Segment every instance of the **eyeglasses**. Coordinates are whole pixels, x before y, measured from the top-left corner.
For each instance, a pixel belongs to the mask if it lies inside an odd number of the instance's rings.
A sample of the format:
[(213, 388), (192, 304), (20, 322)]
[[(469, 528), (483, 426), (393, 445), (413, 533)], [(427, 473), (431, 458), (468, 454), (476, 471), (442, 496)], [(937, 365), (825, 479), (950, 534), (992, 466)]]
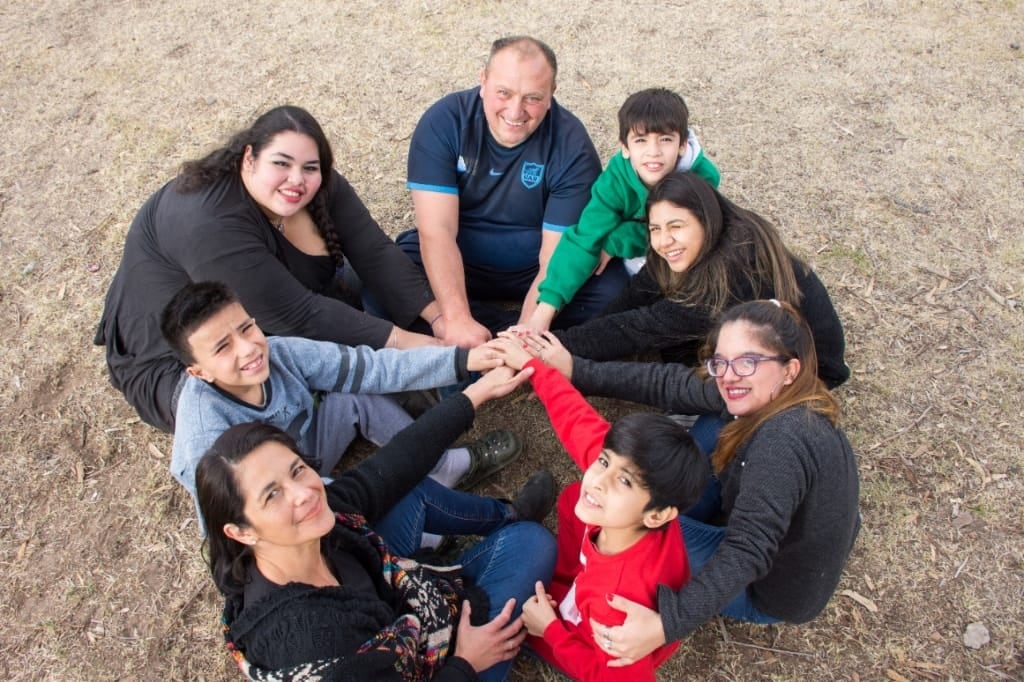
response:
[(744, 377), (753, 375), (756, 371), (759, 363), (765, 361), (774, 361), (785, 362), (787, 358), (780, 356), (748, 355), (742, 355), (732, 360), (716, 357), (706, 360), (705, 365), (709, 375), (716, 378), (724, 376), (730, 367), (737, 376)]

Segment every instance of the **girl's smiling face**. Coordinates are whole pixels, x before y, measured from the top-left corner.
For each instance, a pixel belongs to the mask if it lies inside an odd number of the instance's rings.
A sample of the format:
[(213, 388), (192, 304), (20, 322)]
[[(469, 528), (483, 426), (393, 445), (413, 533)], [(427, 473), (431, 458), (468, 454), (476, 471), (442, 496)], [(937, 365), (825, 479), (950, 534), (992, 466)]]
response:
[(307, 135), (292, 131), (279, 132), (256, 156), (249, 147), (243, 157), (241, 176), (246, 189), (272, 222), (276, 223), (295, 214), (308, 205), (322, 184), (322, 171), (318, 148), (315, 141)]
[(651, 249), (659, 256), (665, 260), (671, 270), (676, 273), (682, 273), (689, 269), (698, 258), (705, 240), (705, 230), (703, 224), (689, 209), (680, 207), (668, 201), (658, 201), (650, 207), (648, 218), (649, 237)]

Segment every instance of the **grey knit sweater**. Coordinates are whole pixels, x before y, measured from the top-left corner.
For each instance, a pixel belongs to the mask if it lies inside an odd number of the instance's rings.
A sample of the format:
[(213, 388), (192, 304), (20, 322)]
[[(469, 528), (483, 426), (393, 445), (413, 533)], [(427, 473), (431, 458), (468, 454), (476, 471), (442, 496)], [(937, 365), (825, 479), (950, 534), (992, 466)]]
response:
[[(819, 614), (836, 588), (859, 528), (858, 500), (859, 486), (856, 460), (845, 434), (821, 415), (799, 406), (781, 412), (760, 427), (738, 450), (732, 462), (720, 473), (723, 511), (728, 519), (725, 539), (699, 573), (677, 593), (661, 585), (658, 598), (659, 609), (668, 641), (682, 638), (706, 621), (749, 585), (757, 608), (778, 619), (798, 623), (810, 620)], [(705, 382), (683, 365), (644, 363), (598, 363), (574, 357), (573, 383), (585, 394), (621, 398), (687, 414), (717, 414), (724, 405), (713, 382)]]

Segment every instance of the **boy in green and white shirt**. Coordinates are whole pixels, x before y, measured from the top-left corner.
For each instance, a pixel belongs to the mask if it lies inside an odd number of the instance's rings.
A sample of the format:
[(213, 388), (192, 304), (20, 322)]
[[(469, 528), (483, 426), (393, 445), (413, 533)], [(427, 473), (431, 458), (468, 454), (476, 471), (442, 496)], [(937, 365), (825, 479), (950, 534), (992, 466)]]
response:
[(643, 221), (646, 201), (650, 188), (669, 173), (679, 170), (693, 172), (717, 188), (720, 178), (719, 170), (704, 154), (696, 137), (688, 125), (688, 110), (682, 97), (666, 88), (652, 88), (631, 94), (618, 112), (621, 149), (610, 161), (592, 187), (591, 197), (578, 222), (563, 234), (550, 260), (544, 281), (540, 284), (537, 310), (524, 325), (538, 331), (548, 330), (555, 316), (592, 274), (600, 274), (611, 258), (622, 258), (631, 276), (643, 266), (648, 243), (647, 228)]

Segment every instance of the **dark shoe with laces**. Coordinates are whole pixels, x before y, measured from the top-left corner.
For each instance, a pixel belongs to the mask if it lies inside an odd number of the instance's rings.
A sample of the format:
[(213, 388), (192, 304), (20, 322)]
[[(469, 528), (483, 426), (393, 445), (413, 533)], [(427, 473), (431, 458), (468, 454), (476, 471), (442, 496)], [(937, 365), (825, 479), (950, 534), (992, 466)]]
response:
[(471, 465), (469, 471), (455, 484), (454, 488), (460, 490), (469, 490), (480, 484), (517, 459), (522, 453), (524, 449), (524, 444), (518, 435), (513, 431), (501, 429), (488, 432), (479, 440), (460, 445), (469, 451)]
[(557, 488), (554, 478), (548, 470), (544, 469), (533, 474), (516, 496), (510, 503), (513, 510), (516, 521), (533, 521), (541, 524), (555, 504)]

